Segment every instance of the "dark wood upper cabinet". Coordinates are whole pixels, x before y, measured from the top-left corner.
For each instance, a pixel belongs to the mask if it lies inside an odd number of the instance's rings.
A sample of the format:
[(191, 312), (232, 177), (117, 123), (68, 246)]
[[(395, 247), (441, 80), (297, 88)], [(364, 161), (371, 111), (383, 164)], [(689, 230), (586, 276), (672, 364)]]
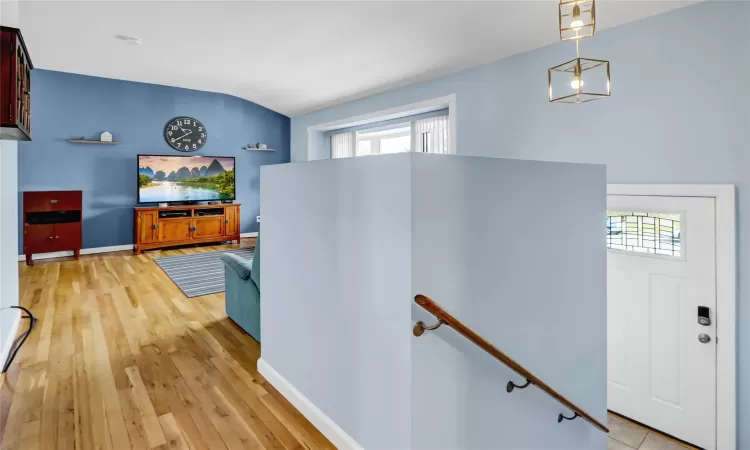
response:
[(31, 88), (30, 77), (33, 66), (20, 30), (15, 28), (0, 26), (0, 139), (11, 140), (31, 140)]

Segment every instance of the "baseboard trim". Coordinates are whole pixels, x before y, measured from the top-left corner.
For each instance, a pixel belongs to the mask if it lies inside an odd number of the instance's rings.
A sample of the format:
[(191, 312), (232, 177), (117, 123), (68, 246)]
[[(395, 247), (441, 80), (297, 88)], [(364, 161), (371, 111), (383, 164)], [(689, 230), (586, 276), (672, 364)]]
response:
[(364, 450), (362, 446), (360, 445), (330, 418), (318, 408), (286, 379), (274, 369), (261, 357), (257, 363), (258, 372), (286, 398), (305, 417), (339, 450)]
[[(133, 249), (133, 244), (129, 244), (125, 245), (103, 247), (89, 248), (81, 249), (80, 254), (84, 255), (131, 250)], [(66, 257), (73, 256), (73, 251), (61, 251), (59, 252), (55, 252), (34, 254), (32, 259), (37, 260)], [(18, 261), (25, 261), (25, 255), (18, 255)]]
[[(103, 253), (132, 250), (134, 245), (129, 244), (128, 245), (124, 245), (101, 247), (89, 248), (81, 249), (80, 254), (83, 255)], [(41, 253), (32, 255), (34, 260), (39, 260), (74, 256), (72, 251), (61, 251), (59, 252)], [(258, 232), (241, 233), (240, 238), (256, 237), (258, 236)], [(25, 255), (18, 255), (18, 261), (25, 261)]]
[(0, 353), (0, 370), (1, 370), (6, 361), (11, 348), (11, 346), (15, 338), (19, 328), (21, 320), (21, 310), (15, 309), (13, 311), (18, 311), (18, 315), (7, 336), (2, 349), (2, 353)]

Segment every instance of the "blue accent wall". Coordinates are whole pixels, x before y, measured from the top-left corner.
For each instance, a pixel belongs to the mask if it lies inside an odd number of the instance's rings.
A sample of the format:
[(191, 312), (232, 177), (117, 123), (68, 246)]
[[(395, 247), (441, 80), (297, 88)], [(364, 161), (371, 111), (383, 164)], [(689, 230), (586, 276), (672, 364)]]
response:
[[(38, 190), (83, 190), (83, 248), (131, 244), (133, 240), (133, 208), (136, 204), (137, 176), (137, 153), (154, 154), (232, 156), (236, 157), (236, 202), (242, 204), (241, 233), (258, 231), (256, 217), (259, 213), (259, 166), (289, 162), (290, 118), (248, 101), (228, 95), (171, 87), (35, 69), (32, 76), (33, 141), (20, 143), (18, 150), (18, 192)], [(170, 148), (162, 136), (166, 122), (177, 116), (191, 116), (201, 121), (208, 131), (208, 142), (196, 153), (181, 153)], [(75, 144), (66, 141), (73, 137), (98, 138), (102, 131), (111, 132), (118, 145)], [(265, 143), (276, 152), (245, 151), (241, 147), (259, 142)], [(19, 227), (19, 255), (22, 251), (22, 227)]]
[(292, 118), (292, 160), (325, 159), (325, 154), (308, 154), (307, 127), (453, 94), (457, 105), (457, 154), (467, 155), (606, 164), (608, 183), (736, 184), (738, 191), (738, 296), (737, 311), (738, 449), (750, 450), (750, 237), (750, 174), (750, 2), (707, 1), (595, 33), (595, 37), (581, 40), (581, 56), (611, 60), (613, 97), (581, 105), (550, 104), (548, 100), (547, 69), (575, 57), (575, 43), (563, 42), (463, 71)]

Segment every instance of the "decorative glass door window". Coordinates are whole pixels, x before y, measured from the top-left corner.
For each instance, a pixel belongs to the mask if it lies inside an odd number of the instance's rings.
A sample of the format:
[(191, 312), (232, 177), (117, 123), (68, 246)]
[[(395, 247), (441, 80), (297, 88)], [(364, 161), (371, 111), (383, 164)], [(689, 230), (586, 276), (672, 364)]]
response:
[(681, 229), (680, 214), (660, 213), (624, 212), (608, 211), (606, 224), (607, 240), (607, 247), (612, 249), (677, 257), (681, 257)]

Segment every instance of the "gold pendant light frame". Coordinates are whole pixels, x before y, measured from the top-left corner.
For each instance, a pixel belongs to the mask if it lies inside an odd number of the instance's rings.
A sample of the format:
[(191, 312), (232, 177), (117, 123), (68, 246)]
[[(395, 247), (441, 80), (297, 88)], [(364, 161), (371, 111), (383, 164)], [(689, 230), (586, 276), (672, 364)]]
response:
[[(561, 40), (574, 40), (594, 36), (596, 29), (596, 19), (595, 0), (577, 0), (569, 1), (561, 0), (559, 4), (559, 28)], [(580, 22), (578, 24), (574, 23), (576, 21)]]
[[(576, 40), (576, 58), (554, 67), (548, 69), (548, 79), (549, 101), (559, 103), (580, 104), (611, 96), (610, 62), (606, 60), (587, 58), (581, 58), (579, 50), (580, 39), (590, 37), (595, 34), (596, 17), (595, 12), (595, 0), (560, 0), (559, 7), (559, 31), (561, 40)], [(592, 90), (592, 85), (600, 88)], [(558, 93), (561, 87), (564, 93)], [(583, 81), (585, 74), (587, 81)]]

